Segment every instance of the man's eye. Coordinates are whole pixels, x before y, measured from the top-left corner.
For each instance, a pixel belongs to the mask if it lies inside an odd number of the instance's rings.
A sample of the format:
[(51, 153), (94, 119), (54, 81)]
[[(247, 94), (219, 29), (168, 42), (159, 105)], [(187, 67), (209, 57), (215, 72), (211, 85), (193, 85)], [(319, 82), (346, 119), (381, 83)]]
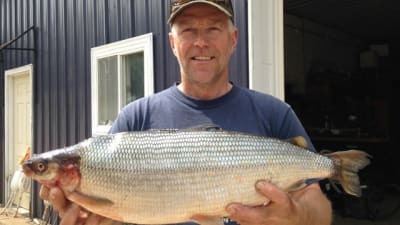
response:
[(183, 33), (193, 32), (193, 29), (191, 28), (185, 28), (187, 29), (183, 29), (182, 32)]
[(219, 32), (222, 30), (218, 27), (212, 27), (208, 29), (209, 32), (213, 32), (214, 33)]

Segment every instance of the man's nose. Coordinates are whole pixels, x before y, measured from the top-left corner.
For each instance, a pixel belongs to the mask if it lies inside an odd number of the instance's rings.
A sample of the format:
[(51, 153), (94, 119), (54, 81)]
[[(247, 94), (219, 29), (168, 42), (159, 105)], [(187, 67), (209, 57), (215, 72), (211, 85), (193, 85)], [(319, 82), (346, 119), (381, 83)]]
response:
[(206, 32), (204, 31), (201, 31), (197, 32), (196, 38), (194, 44), (195, 46), (203, 48), (203, 47), (207, 47), (209, 42), (209, 38)]

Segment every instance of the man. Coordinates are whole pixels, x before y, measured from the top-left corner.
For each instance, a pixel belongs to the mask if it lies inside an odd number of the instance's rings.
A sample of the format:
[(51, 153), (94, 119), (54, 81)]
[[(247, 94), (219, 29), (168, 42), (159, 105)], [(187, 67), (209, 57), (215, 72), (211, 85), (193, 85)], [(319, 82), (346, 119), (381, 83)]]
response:
[[(171, 48), (179, 62), (181, 75), (181, 82), (168, 89), (149, 97), (143, 98), (129, 104), (122, 110), (109, 132), (113, 133), (127, 131), (163, 128), (185, 128), (203, 124), (215, 124), (226, 130), (233, 130), (275, 137), (283, 139), (301, 135), (305, 137), (312, 149), (312, 145), (300, 122), (290, 107), (274, 97), (238, 87), (229, 81), (229, 60), (237, 45), (238, 32), (233, 23), (233, 10), (230, 0), (172, 0), (171, 5), (171, 13), (168, 21), (172, 27), (169, 36)], [(267, 182), (263, 181), (256, 184), (257, 190), (272, 201), (267, 205), (255, 207), (232, 203), (226, 207), (229, 218), (242, 224), (289, 225), (327, 225), (331, 223), (331, 205), (320, 189), (318, 184), (314, 183), (299, 191), (288, 193)], [(62, 224), (111, 224), (115, 222), (103, 217), (84, 212), (76, 205), (66, 201), (61, 191), (57, 188), (47, 189), (42, 187), (41, 194), (42, 198), (49, 199), (62, 218)]]

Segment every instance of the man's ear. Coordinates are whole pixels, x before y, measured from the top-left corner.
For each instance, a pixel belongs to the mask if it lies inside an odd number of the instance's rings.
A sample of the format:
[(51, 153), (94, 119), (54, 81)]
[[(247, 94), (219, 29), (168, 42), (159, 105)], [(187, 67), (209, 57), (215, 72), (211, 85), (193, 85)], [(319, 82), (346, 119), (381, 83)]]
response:
[(238, 32), (237, 28), (234, 28), (233, 32), (232, 30), (232, 43), (231, 54), (236, 50), (238, 41)]
[(171, 49), (174, 55), (176, 56), (176, 51), (174, 41), (174, 37), (172, 33), (173, 32), (169, 32), (168, 37), (169, 35), (169, 40)]

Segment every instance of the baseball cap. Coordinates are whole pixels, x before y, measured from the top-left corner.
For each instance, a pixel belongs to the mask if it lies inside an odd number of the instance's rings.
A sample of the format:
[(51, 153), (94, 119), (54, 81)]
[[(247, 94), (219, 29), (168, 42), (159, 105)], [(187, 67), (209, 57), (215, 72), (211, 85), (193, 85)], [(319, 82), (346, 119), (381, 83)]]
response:
[(171, 24), (177, 15), (184, 9), (189, 6), (193, 4), (200, 3), (209, 4), (207, 5), (213, 6), (221, 11), (227, 15), (233, 22), (233, 16), (234, 14), (232, 5), (231, 0), (170, 0), (170, 15), (168, 20), (168, 24)]

